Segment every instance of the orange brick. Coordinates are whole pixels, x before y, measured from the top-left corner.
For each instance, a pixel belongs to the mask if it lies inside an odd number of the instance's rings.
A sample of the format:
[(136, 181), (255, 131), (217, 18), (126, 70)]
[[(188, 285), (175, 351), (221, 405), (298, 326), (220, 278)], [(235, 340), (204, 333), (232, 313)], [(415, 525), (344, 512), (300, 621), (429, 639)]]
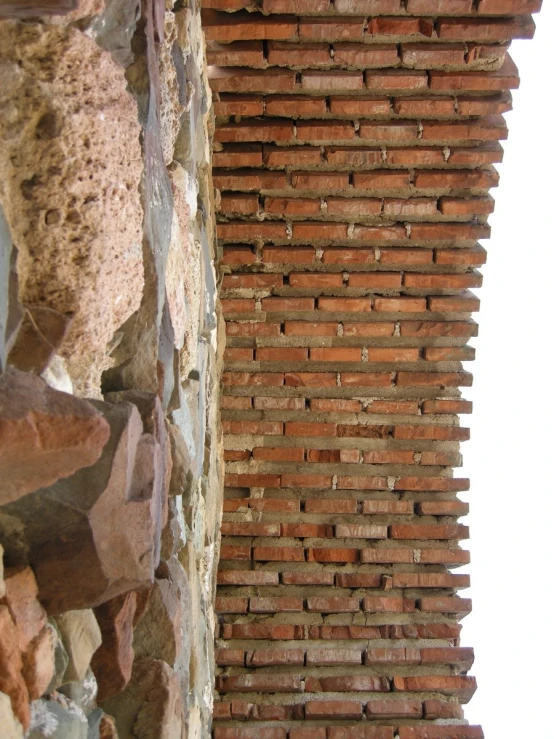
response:
[(314, 361), (352, 362), (359, 362), (362, 358), (362, 351), (358, 348), (310, 348), (310, 359)]
[(262, 447), (253, 449), (253, 458), (257, 460), (281, 462), (286, 461), (304, 461), (304, 449), (300, 448), (268, 448)]

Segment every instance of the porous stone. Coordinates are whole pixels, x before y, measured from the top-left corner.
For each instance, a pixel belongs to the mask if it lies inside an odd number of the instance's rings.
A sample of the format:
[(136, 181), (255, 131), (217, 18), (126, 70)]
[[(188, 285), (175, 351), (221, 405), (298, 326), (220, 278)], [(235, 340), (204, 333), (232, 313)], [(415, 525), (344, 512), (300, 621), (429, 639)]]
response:
[(54, 674), (46, 692), (50, 693), (61, 686), (69, 663), (69, 657), (64, 645), (55, 619), (51, 618), (49, 620), (49, 625), (53, 630), (55, 637), (54, 662)]
[(9, 696), (13, 713), (22, 725), (24, 729), (28, 728), (30, 719), (28, 690), (22, 675), (22, 657), (18, 641), (18, 634), (16, 626), (10, 614), (8, 607), (0, 604), (0, 691)]
[(22, 323), (8, 357), (10, 365), (22, 371), (39, 374), (45, 371), (54, 357), (57, 350), (62, 344), (72, 321), (72, 316), (63, 314), (44, 306), (30, 306), (26, 306)]
[(0, 492), (0, 504), (4, 505), (39, 488), (50, 485), (59, 479), (68, 477), (81, 468), (90, 466), (98, 460), (109, 435), (109, 425), (89, 402), (52, 389), (43, 379), (36, 376), (10, 369), (0, 377), (0, 474), (2, 481)]
[(137, 604), (137, 594), (134, 590), (107, 602), (95, 609), (95, 613), (102, 635), (102, 643), (92, 658), (91, 666), (98, 682), (98, 700), (103, 701), (116, 695), (124, 689), (131, 676), (134, 657), (133, 644), (133, 627)]
[(79, 395), (99, 395), (100, 373), (109, 365), (109, 345), (117, 328), (140, 306), (143, 283), (141, 222), (142, 214), (139, 193), (142, 164), (136, 103), (127, 91), (123, 69), (87, 35), (70, 26), (6, 21), (0, 25), (0, 106), (4, 112), (0, 124), (0, 174), (0, 201), (18, 250), (19, 296), (23, 305), (44, 306), (65, 315), (72, 313), (75, 317), (61, 348)]
[(126, 401), (115, 405), (94, 401), (95, 406), (109, 423), (111, 434), (100, 459), (95, 465), (53, 485), (26, 496), (5, 507), (5, 512), (24, 527), (23, 537), (28, 559), (34, 564), (41, 600), (52, 614), (98, 606), (109, 599), (129, 590), (142, 587), (152, 582), (159, 559), (161, 531), (163, 526), (165, 505), (162, 485), (153, 486), (151, 496), (141, 488), (141, 495), (133, 497), (133, 491), (137, 489), (135, 466), (137, 447), (142, 436), (143, 425), (136, 407)]
[(0, 726), (2, 729), (2, 735), (3, 739), (23, 739), (23, 727), (12, 711), (12, 706), (9, 696), (2, 692), (0, 692)]
[(104, 703), (102, 707), (115, 718), (119, 739), (185, 739), (183, 715), (183, 702), (179, 680), (175, 672), (164, 661), (147, 658), (137, 658), (134, 664), (132, 678), (124, 692), (116, 697)]
[(57, 635), (53, 627), (48, 623), (30, 643), (23, 655), (23, 674), (31, 700), (36, 700), (46, 693), (55, 675), (55, 655)]
[(88, 668), (83, 679), (64, 683), (57, 692), (74, 703), (88, 716), (95, 708), (98, 689), (96, 678), (91, 669)]
[(64, 645), (69, 657), (69, 663), (62, 682), (78, 681), (84, 679), (91, 662), (91, 658), (102, 642), (102, 635), (94, 613), (91, 609), (69, 611), (59, 615), (56, 620)]

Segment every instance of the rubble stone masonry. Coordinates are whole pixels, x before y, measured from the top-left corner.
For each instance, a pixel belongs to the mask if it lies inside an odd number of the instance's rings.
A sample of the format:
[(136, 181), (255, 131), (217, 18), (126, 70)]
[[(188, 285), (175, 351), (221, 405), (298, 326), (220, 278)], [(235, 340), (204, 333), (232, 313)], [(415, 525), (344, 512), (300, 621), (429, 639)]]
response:
[(206, 0), (203, 15), (216, 117), (214, 164), (227, 343), (222, 414), (225, 435), (226, 485), (217, 606), (219, 619), (214, 739), (481, 739), (483, 730), (464, 721), (462, 707), (475, 691), (472, 648), (460, 646), (460, 621), (471, 609), (468, 575), (454, 572), (470, 558), (461, 545), (469, 529), (458, 521), (469, 509), (457, 496), (470, 485), (454, 471), (461, 466), (460, 443), (470, 436), (459, 417), (472, 411), (462, 392), (473, 380), (463, 363), (475, 358), (469, 342), (478, 332), (472, 314), (480, 305), (472, 290), (481, 286), (489, 216), (495, 205), (488, 191), (497, 185), (511, 91), (519, 85), (518, 72), (507, 51), (513, 38), (531, 38), (539, 0), (264, 0)]

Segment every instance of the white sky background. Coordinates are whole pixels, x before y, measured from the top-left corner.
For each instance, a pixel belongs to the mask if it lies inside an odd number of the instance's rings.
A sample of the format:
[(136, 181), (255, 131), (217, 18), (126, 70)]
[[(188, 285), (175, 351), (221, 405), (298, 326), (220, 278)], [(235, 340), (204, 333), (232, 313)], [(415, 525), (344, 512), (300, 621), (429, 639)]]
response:
[(514, 111), (507, 116), (510, 133), (501, 170), (500, 187), (494, 191), (497, 212), (491, 217), (492, 239), (483, 242), (488, 251), (488, 262), (484, 269), (484, 289), (477, 291), (481, 304), (479, 337), (471, 342), (477, 348), (477, 360), (464, 366), (475, 374), (473, 389), (466, 389), (463, 396), (474, 401), (474, 416), (462, 416), (462, 425), (471, 425), (471, 441), (463, 444), (464, 466), (458, 475), (471, 477), (471, 491), (461, 497), (470, 501), (471, 513), (465, 521), (471, 528), (471, 590), (458, 593), (473, 598), (473, 613), (463, 621), (462, 644), (475, 647), (476, 661), (471, 674), (476, 675), (479, 689), (465, 710), (470, 723), (483, 725), (487, 739), (554, 739), (552, 683), (554, 679), (554, 361), (554, 158), (553, 154), (554, 72), (554, 0), (544, 0), (544, 10), (534, 17), (537, 25), (535, 40), (514, 42), (510, 52), (520, 70), (521, 89), (514, 92)]

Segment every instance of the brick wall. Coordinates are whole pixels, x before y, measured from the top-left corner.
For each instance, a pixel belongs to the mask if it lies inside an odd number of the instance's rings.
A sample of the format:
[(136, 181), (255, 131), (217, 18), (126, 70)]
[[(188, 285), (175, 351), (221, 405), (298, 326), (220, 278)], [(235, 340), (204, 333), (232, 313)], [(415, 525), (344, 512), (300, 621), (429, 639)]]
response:
[(204, 21), (217, 120), (214, 180), (218, 192), (223, 301), (228, 328), (222, 411), (226, 436), (226, 493), (218, 593), (218, 700), (214, 710), (214, 739), (480, 739), (482, 728), (465, 724), (462, 709), (475, 690), (472, 649), (460, 646), (460, 621), (472, 608), (463, 591), (470, 579), (452, 570), (470, 560), (460, 543), (469, 533), (459, 520), (469, 509), (456, 495), (470, 484), (454, 471), (461, 465), (459, 444), (470, 436), (458, 416), (472, 412), (461, 391), (473, 379), (461, 363), (475, 358), (469, 342), (478, 329), (471, 315), (480, 305), (471, 290), (480, 286), (488, 217), (495, 205), (488, 191), (499, 183), (496, 170), (507, 129), (502, 115), (511, 108), (510, 90), (518, 86), (518, 72), (507, 51), (512, 38), (531, 38), (540, 0), (266, 0), (258, 9), (244, 0), (207, 0)]

